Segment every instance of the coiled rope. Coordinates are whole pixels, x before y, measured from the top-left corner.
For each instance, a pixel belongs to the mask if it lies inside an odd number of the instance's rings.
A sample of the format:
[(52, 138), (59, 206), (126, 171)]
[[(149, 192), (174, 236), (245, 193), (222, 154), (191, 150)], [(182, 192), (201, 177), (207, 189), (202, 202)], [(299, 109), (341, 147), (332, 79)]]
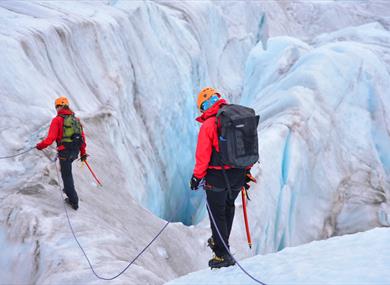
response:
[[(98, 274), (95, 270), (89, 258), (86, 253), (86, 252), (78, 240), (70, 220), (67, 207), (63, 201), (63, 203), (64, 208), (66, 215), (67, 221), (74, 239), (82, 252), (85, 258), (88, 263), (90, 268), (93, 273), (98, 279), (105, 280), (113, 280), (117, 278), (127, 271), (130, 266), (147, 250), (150, 246), (161, 234), (167, 227), (170, 223), (171, 222), (167, 222), (163, 227), (157, 234), (144, 248), (144, 249), (139, 252), (137, 256), (130, 261), (129, 262), (126, 267), (117, 274), (111, 277), (103, 277)], [(61, 198), (64, 201), (64, 197), (63, 192), (61, 188), (60, 181), (60, 177), (58, 167), (56, 162), (54, 162), (56, 166), (57, 177), (58, 181)]]
[(231, 257), (236, 263), (241, 270), (249, 277), (256, 282), (263, 285), (267, 285), (266, 284), (257, 279), (245, 270), (241, 265), (234, 257), (230, 251), (223, 238), (220, 232), (213, 215), (211, 211), (210, 207), (206, 199), (206, 206), (210, 215), (212, 221), (215, 227), (220, 239), (222, 242), (226, 250)]
[(12, 155), (8, 156), (0, 157), (0, 159), (6, 159), (16, 157), (24, 154), (28, 152), (29, 152), (35, 148), (36, 147), (32, 147), (30, 148), (25, 151)]

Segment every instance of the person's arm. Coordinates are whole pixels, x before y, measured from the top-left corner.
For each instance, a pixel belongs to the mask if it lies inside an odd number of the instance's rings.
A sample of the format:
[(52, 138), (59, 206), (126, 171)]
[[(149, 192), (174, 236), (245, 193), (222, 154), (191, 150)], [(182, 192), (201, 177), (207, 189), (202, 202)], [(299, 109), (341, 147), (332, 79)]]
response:
[(214, 130), (210, 130), (210, 126), (205, 122), (201, 127), (199, 132), (195, 158), (196, 158), (195, 168), (194, 169), (193, 174), (196, 178), (201, 179), (206, 175), (212, 153), (212, 136), (211, 132)]
[(39, 150), (41, 150), (47, 147), (53, 143), (56, 139), (58, 137), (59, 131), (59, 127), (60, 123), (58, 117), (57, 117), (52, 120), (47, 137), (35, 146)]

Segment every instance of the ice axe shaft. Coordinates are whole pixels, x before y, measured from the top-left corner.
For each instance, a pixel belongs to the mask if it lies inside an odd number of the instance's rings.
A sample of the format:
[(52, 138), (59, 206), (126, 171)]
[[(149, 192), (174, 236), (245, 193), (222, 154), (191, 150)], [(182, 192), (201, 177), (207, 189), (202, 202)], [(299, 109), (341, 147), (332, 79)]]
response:
[(242, 199), (243, 211), (245, 224), (247, 239), (249, 247), (250, 248), (252, 247), (252, 243), (251, 238), (248, 221), (246, 206), (246, 192), (244, 186), (241, 191), (242, 195)]
[(96, 176), (92, 169), (91, 168), (88, 162), (86, 160), (84, 161), (91, 173), (97, 182), (100, 186), (104, 186), (102, 184)]

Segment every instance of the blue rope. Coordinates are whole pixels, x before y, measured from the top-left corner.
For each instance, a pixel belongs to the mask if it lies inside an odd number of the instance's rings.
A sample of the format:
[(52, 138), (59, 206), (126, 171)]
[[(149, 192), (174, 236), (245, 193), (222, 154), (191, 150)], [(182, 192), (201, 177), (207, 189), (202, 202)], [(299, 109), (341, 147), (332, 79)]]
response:
[(8, 156), (0, 157), (0, 159), (6, 159), (16, 157), (26, 153), (29, 152), (35, 148), (36, 147), (32, 147), (27, 150), (13, 155)]
[(257, 279), (247, 272), (241, 265), (234, 257), (230, 251), (223, 238), (222, 237), (222, 236), (217, 225), (207, 200), (206, 201), (206, 205), (208, 210), (210, 214), (211, 219), (215, 227), (220, 239), (222, 242), (226, 250), (231, 257), (236, 263), (241, 270), (249, 277), (256, 282), (263, 285), (267, 285), (266, 284)]
[[(98, 274), (93, 267), (85, 251), (77, 238), (70, 220), (68, 212), (67, 207), (64, 202), (63, 204), (65, 211), (69, 227), (70, 227), (73, 236), (75, 240), (82, 252), (89, 265), (90, 268), (93, 273), (98, 279), (105, 280), (113, 280), (117, 278), (121, 275), (126, 272), (129, 267), (147, 250), (150, 246), (161, 234), (167, 227), (170, 223), (171, 222), (167, 222), (164, 226), (158, 233), (134, 259), (130, 261), (126, 267), (121, 271), (119, 273), (112, 277), (103, 277)], [(56, 167), (57, 177), (60, 185), (60, 178), (58, 168), (56, 163)], [(64, 200), (64, 196), (60, 186), (59, 186), (60, 190), (61, 198)]]
[[(151, 245), (162, 233), (167, 227), (171, 222), (167, 222), (164, 226), (150, 242), (145, 246), (143, 250), (139, 252), (137, 256), (131, 260), (125, 268), (117, 274), (112, 277), (103, 277), (98, 274), (95, 270), (89, 258), (84, 249), (77, 238), (69, 217), (68, 210), (64, 202), (63, 204), (68, 223), (72, 234), (76, 242), (83, 254), (90, 268), (93, 273), (98, 279), (105, 280), (113, 280), (117, 278), (127, 271), (130, 266), (148, 249)], [(227, 251), (231, 257), (236, 263), (241, 270), (249, 277), (256, 282), (262, 285), (267, 285), (254, 277), (244, 269), (238, 261), (234, 258), (222, 237), (222, 236), (216, 223), (207, 200), (206, 201), (206, 206), (210, 214), (211, 219), (224, 246)], [(58, 168), (56, 163), (56, 168), (57, 176), (59, 183), (59, 187), (61, 198), (64, 201), (64, 196), (60, 184), (60, 177)]]

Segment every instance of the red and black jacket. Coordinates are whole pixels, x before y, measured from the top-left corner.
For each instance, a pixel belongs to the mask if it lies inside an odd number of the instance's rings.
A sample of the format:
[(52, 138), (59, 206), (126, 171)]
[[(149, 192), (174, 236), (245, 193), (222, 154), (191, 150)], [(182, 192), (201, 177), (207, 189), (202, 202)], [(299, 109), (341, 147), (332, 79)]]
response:
[[(196, 120), (202, 124), (199, 132), (195, 158), (195, 167), (193, 173), (195, 177), (199, 179), (204, 178), (206, 179), (206, 183), (215, 187), (222, 188), (226, 188), (226, 183), (222, 173), (222, 167), (213, 161), (213, 150), (219, 152), (218, 133), (218, 127), (216, 123), (216, 115), (221, 107), (227, 104), (226, 99), (219, 99), (212, 107), (207, 110), (200, 116)], [(233, 188), (239, 188), (243, 186), (245, 182), (245, 169), (241, 169), (233, 168), (228, 165), (224, 165), (230, 183)]]
[[(212, 155), (213, 148), (219, 152), (218, 135), (217, 131), (216, 118), (218, 111), (223, 105), (227, 104), (226, 100), (220, 98), (212, 107), (207, 110), (200, 116), (196, 120), (202, 124), (199, 132), (197, 145), (196, 150), (196, 160), (195, 167), (193, 172), (194, 176), (200, 179), (206, 175), (208, 168), (221, 169), (223, 168), (220, 166), (211, 166), (210, 163)], [(229, 166), (226, 166), (225, 169), (229, 168)]]
[[(47, 147), (52, 144), (55, 140), (57, 144), (57, 150), (60, 151), (65, 150), (65, 146), (60, 144), (63, 136), (63, 131), (64, 119), (62, 116), (66, 115), (70, 115), (75, 114), (69, 109), (62, 109), (57, 112), (57, 116), (52, 120), (47, 137), (39, 143), (37, 144), (37, 148), (41, 150)], [(82, 135), (83, 141), (82, 145), (80, 147), (80, 154), (81, 156), (86, 154), (86, 142), (85, 138), (84, 131), (82, 131)]]

